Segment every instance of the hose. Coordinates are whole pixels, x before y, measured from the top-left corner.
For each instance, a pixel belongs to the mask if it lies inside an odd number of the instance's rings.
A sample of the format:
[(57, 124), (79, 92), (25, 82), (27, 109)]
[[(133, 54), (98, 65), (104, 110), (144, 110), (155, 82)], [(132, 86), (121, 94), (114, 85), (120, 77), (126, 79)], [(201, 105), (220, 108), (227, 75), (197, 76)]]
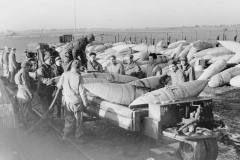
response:
[(45, 117), (46, 118), (50, 111), (53, 107), (55, 103), (61, 89), (59, 87), (52, 102), (48, 109), (38, 121), (30, 128), (25, 132), (28, 133), (29, 133), (36, 129), (39, 124), (44, 121)]

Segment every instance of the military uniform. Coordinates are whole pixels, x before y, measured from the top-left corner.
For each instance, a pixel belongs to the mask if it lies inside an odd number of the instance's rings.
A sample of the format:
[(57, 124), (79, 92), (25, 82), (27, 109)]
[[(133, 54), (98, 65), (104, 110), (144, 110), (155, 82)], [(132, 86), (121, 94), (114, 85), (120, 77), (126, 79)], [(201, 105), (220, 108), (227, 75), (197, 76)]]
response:
[(57, 85), (58, 88), (62, 89), (63, 99), (65, 110), (64, 114), (65, 120), (64, 136), (65, 135), (69, 133), (70, 133), (74, 126), (74, 122), (76, 118), (76, 126), (75, 137), (80, 137), (83, 133), (83, 126), (82, 113), (84, 109), (84, 105), (87, 105), (87, 101), (85, 92), (85, 88), (82, 85), (83, 80), (80, 74), (71, 70), (72, 71), (64, 72), (62, 75)]
[(15, 82), (18, 86), (17, 98), (19, 105), (19, 113), (20, 119), (25, 125), (27, 121), (27, 119), (28, 113), (31, 106), (31, 101), (33, 97), (33, 93), (31, 89), (30, 82), (30, 78), (28, 72), (24, 69), (26, 68), (21, 68), (21, 69), (15, 76)]
[(5, 51), (3, 54), (3, 77), (9, 78), (9, 65), (8, 67), (9, 63), (9, 53), (10, 55), (9, 51)]
[(193, 67), (188, 64), (187, 65), (183, 67), (182, 65), (177, 66), (182, 70), (184, 71), (186, 77), (186, 81), (191, 81), (195, 80), (195, 71)]
[(76, 60), (79, 55), (81, 59), (81, 60), (85, 66), (86, 64), (87, 66), (87, 60), (85, 50), (88, 43), (87, 38), (80, 38), (72, 41), (67, 45), (63, 48), (60, 54), (61, 59), (63, 60), (64, 66), (70, 62), (70, 61), (75, 60)]
[(9, 65), (10, 79), (10, 83), (14, 84), (14, 77), (17, 71), (17, 63), (15, 53), (11, 52), (9, 55)]
[(124, 75), (125, 74), (124, 67), (122, 64), (118, 63), (115, 65), (113, 64), (107, 67), (107, 72), (118, 74)]
[[(64, 71), (62, 67), (60, 66), (58, 66), (55, 64), (53, 65), (52, 66), (54, 77), (58, 77), (58, 76), (60, 77), (63, 73)], [(62, 95), (63, 94), (59, 93), (60, 94), (57, 99), (55, 103), (55, 104), (57, 107), (57, 116), (60, 117), (61, 117), (61, 111), (62, 99)], [(57, 88), (55, 88), (55, 89), (52, 96), (54, 97), (52, 98), (54, 98), (57, 91)]]
[(87, 64), (88, 71), (98, 71), (103, 72), (103, 69), (101, 64), (96, 61), (93, 62), (93, 63), (90, 61), (88, 61)]
[(125, 68), (125, 75), (127, 75), (135, 77), (142, 78), (143, 77), (141, 69), (135, 62), (130, 62), (132, 63), (128, 64), (127, 65)]
[(160, 73), (161, 75), (162, 71), (161, 67), (157, 66), (156, 63), (157, 62), (152, 62), (154, 63), (149, 63), (147, 66), (146, 74), (145, 78), (146, 77), (156, 76), (159, 71), (159, 75)]
[(182, 83), (186, 82), (186, 77), (184, 73), (185, 72), (180, 69), (178, 67), (175, 72), (169, 71), (168, 70), (167, 75), (171, 77), (172, 85), (182, 84)]
[(54, 86), (48, 85), (51, 84), (51, 80), (54, 76), (53, 70), (51, 66), (44, 63), (43, 63), (39, 69), (37, 71), (38, 84), (37, 88), (37, 92), (39, 96), (42, 103), (42, 109), (44, 114), (48, 109), (53, 99), (52, 96), (54, 90)]

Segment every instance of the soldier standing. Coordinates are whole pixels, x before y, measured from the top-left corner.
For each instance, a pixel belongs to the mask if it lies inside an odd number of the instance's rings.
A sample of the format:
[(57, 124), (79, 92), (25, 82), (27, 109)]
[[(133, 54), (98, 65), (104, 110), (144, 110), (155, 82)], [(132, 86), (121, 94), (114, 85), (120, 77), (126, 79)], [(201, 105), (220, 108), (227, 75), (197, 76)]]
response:
[(86, 96), (85, 89), (82, 85), (83, 79), (79, 73), (78, 70), (80, 67), (80, 61), (78, 60), (74, 60), (71, 66), (71, 70), (63, 73), (57, 85), (58, 89), (63, 89), (62, 93), (63, 95), (65, 111), (64, 113), (65, 121), (64, 136), (63, 134), (62, 140), (66, 140), (67, 135), (70, 133), (73, 128), (74, 124), (75, 119), (76, 123), (75, 138), (78, 138), (84, 134), (83, 129), (83, 120), (82, 113), (84, 109), (84, 106), (87, 106), (88, 104)]
[(27, 121), (27, 118), (29, 110), (31, 106), (31, 102), (33, 98), (33, 94), (32, 90), (31, 90), (29, 73), (28, 72), (30, 68), (30, 63), (26, 60), (21, 63), (21, 69), (15, 76), (15, 82), (18, 86), (17, 98), (19, 105), (19, 113), (20, 121), (24, 124), (22, 125), (26, 125)]

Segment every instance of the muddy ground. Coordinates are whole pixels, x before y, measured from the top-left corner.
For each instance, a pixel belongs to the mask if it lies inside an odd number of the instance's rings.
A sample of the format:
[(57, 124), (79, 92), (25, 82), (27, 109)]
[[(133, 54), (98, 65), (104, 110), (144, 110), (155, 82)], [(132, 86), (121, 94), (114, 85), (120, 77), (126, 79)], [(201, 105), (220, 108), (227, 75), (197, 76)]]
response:
[[(174, 144), (177, 142), (164, 137), (159, 140), (155, 140), (144, 135), (138, 132), (134, 132), (128, 131), (102, 120), (93, 121), (85, 123), (85, 134), (82, 138), (84, 142), (77, 144), (79, 151), (73, 145), (68, 142), (61, 142), (61, 135), (50, 126), (49, 123), (53, 124), (62, 132), (64, 125), (64, 121), (60, 119), (55, 119), (52, 121), (45, 121), (35, 130), (33, 132), (23, 136), (20, 135), (27, 129), (20, 126), (19, 132), (20, 134), (19, 143), (20, 149), (23, 155), (26, 160), (86, 160), (90, 159), (95, 160), (144, 160), (157, 159), (162, 160), (181, 159), (177, 154), (173, 153), (174, 149), (168, 146), (168, 144)], [(205, 90), (217, 94), (213, 99), (214, 105), (214, 114), (220, 116), (229, 128), (232, 133), (240, 133), (240, 111), (239, 107), (240, 103), (240, 90), (230, 86), (226, 86), (213, 89), (206, 86)], [(231, 144), (227, 144), (218, 142), (219, 150), (218, 160), (235, 160), (239, 159), (239, 151), (237, 147)], [(36, 96), (33, 102), (33, 107), (40, 111), (41, 106), (38, 97)], [(34, 116), (32, 121), (28, 124), (28, 128), (35, 123), (40, 117), (33, 113)], [(150, 151), (150, 149), (157, 149), (163, 152), (168, 151), (159, 156)], [(70, 139), (74, 142), (74, 134), (70, 135)], [(10, 87), (14, 92), (16, 92), (16, 88)]]

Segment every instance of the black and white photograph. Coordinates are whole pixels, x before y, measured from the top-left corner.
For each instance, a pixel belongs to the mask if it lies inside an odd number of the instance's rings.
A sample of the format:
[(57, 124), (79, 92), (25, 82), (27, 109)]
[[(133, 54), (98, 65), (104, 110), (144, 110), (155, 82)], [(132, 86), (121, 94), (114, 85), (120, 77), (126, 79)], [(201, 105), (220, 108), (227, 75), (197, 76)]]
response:
[(0, 0), (0, 160), (240, 160), (240, 34), (240, 0), (85, 0)]

